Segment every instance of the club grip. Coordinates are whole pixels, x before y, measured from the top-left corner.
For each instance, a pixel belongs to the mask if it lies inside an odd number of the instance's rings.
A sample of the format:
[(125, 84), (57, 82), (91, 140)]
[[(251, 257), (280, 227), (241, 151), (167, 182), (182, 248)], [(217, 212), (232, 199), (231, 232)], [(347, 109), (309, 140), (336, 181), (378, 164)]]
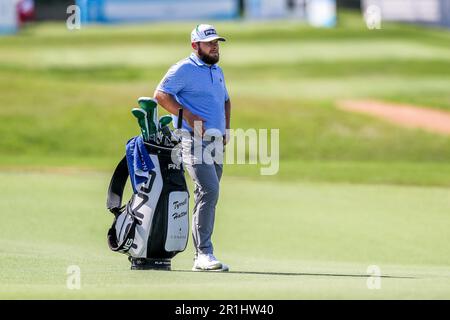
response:
[(178, 113), (177, 129), (181, 129), (182, 128), (183, 112), (183, 108), (179, 108)]

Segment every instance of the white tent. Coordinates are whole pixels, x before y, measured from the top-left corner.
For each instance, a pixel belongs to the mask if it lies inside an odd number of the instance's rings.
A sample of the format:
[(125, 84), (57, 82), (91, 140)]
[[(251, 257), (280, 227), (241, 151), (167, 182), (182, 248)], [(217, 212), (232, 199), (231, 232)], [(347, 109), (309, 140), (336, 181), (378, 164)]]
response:
[(16, 6), (16, 0), (0, 0), (0, 34), (5, 34), (16, 33), (18, 25), (18, 20)]
[(365, 12), (370, 11), (376, 8), (380, 11), (382, 21), (393, 21), (421, 23), (445, 26), (450, 27), (450, 0), (362, 0), (362, 10)]

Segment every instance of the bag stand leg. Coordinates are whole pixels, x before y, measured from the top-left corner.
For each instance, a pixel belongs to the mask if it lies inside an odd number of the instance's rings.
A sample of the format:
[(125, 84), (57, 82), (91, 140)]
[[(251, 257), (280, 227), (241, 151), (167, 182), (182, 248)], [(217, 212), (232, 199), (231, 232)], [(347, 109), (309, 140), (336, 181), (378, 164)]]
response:
[(136, 258), (130, 257), (128, 258), (131, 263), (131, 270), (161, 270), (170, 271), (171, 269), (171, 259), (164, 259), (142, 258)]

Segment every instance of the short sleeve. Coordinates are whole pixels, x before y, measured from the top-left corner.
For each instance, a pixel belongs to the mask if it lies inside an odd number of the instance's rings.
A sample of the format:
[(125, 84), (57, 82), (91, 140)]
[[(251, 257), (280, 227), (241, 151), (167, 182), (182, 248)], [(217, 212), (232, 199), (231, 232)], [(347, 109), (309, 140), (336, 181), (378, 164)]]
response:
[(178, 94), (185, 86), (186, 82), (186, 78), (185, 73), (183, 70), (182, 65), (176, 64), (170, 68), (164, 77), (161, 81), (156, 90), (162, 91), (169, 94), (174, 95)]

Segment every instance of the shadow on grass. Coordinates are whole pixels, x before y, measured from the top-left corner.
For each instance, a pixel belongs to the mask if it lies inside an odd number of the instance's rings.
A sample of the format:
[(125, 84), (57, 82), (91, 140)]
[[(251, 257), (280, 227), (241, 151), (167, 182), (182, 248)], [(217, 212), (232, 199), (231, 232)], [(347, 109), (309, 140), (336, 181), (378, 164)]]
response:
[[(227, 271), (229, 272), (220, 272), (225, 274), (241, 274), (258, 275), (281, 276), (312, 276), (335, 277), (346, 277), (363, 278), (374, 277), (374, 275), (354, 274), (344, 274), (322, 273), (307, 273), (285, 272), (269, 272), (247, 271)], [(380, 278), (391, 279), (417, 279), (417, 277), (399, 276), (381, 275)], [(207, 272), (205, 271), (179, 270), (178, 270), (172, 270), (172, 272), (192, 272), (190, 273)], [(210, 271), (215, 273), (219, 273), (220, 271)]]

